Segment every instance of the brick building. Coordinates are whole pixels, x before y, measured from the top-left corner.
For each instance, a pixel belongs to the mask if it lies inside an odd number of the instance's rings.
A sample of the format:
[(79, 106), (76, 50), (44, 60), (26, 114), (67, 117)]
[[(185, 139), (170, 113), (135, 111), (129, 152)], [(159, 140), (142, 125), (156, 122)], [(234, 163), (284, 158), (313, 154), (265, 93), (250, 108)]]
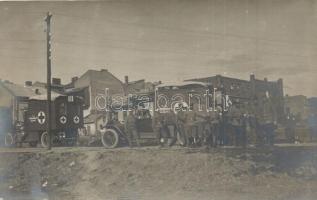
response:
[(311, 114), (317, 114), (317, 98), (315, 97), (313, 97), (309, 98), (303, 95), (299, 95), (291, 96), (286, 95), (284, 100), (285, 102), (285, 111), (287, 111), (297, 116), (302, 121), (306, 121)]
[(283, 89), (283, 80), (279, 79), (276, 81), (268, 81), (266, 77), (264, 80), (260, 80), (256, 79), (254, 75), (250, 75), (250, 80), (243, 80), (229, 77), (225, 77), (220, 75), (212, 76), (211, 77), (191, 79), (186, 81), (196, 81), (203, 82), (211, 84), (214, 88), (222, 88), (227, 95), (229, 96), (233, 103), (238, 103), (248, 102), (256, 100), (259, 102), (268, 95), (272, 99), (272, 103), (278, 115), (277, 117), (279, 121), (282, 121), (284, 116), (284, 102), (283, 98), (284, 94)]

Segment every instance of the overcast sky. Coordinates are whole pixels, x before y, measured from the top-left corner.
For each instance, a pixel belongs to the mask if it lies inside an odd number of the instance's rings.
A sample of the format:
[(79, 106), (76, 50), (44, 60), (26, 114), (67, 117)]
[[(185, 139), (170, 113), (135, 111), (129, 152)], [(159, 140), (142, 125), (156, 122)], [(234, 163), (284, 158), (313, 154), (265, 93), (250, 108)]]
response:
[(170, 81), (209, 76), (220, 74), (227, 76), (248, 79), (251, 72), (261, 79), (267, 76), (270, 81), (283, 77), (285, 93), (292, 94), (303, 94), (309, 96), (317, 96), (316, 80), (317, 76), (317, 1), (313, 0), (180, 0), (123, 0), (121, 1), (93, 2), (0, 2), (0, 78), (23, 84), (25, 80), (33, 80), (46, 81), (46, 58), (45, 27), (44, 18), (47, 11), (52, 12), (52, 56), (53, 76), (62, 78), (63, 83), (68, 83), (71, 77), (82, 75), (86, 70), (106, 68), (123, 81), (124, 75), (129, 75), (130, 81), (144, 78), (149, 81)]

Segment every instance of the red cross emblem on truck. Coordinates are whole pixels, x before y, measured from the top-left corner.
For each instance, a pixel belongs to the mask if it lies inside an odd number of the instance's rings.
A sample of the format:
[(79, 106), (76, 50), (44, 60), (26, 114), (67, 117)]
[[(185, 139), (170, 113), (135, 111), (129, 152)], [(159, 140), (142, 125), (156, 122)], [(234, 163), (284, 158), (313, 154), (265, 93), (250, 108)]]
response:
[(44, 124), (46, 119), (45, 113), (42, 111), (41, 110), (38, 114), (38, 119), (37, 119), (39, 124)]
[(62, 116), (60, 117), (60, 121), (62, 124), (66, 124), (67, 120), (66, 116)]
[(73, 120), (74, 120), (74, 123), (77, 124), (79, 123), (80, 119), (77, 115), (76, 115)]

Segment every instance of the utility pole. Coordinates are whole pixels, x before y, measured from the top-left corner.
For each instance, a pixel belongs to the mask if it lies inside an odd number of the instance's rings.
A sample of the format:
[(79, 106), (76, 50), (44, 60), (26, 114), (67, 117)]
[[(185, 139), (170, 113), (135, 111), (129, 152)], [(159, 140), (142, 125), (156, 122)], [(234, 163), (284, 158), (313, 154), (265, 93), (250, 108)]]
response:
[(47, 29), (46, 27), (47, 45), (47, 124), (48, 142), (48, 150), (51, 150), (52, 142), (51, 120), (51, 36), (50, 29), (51, 19), (52, 15), (48, 12), (46, 18), (45, 18)]

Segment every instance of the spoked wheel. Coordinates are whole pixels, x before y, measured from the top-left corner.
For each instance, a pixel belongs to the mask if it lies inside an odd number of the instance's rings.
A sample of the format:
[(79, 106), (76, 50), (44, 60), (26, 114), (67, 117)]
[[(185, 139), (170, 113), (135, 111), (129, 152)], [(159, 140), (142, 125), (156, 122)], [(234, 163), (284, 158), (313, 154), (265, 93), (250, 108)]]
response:
[(8, 133), (5, 137), (5, 146), (10, 147), (14, 145), (14, 138), (12, 134), (10, 133)]
[(105, 129), (107, 130), (103, 133), (102, 134), (101, 139), (102, 143), (105, 148), (116, 148), (118, 146), (119, 142), (119, 136), (117, 132), (115, 130), (111, 129)]
[(41, 139), (41, 145), (43, 148), (47, 148), (49, 143), (49, 137), (47, 132), (43, 132), (41, 135), (40, 141)]

